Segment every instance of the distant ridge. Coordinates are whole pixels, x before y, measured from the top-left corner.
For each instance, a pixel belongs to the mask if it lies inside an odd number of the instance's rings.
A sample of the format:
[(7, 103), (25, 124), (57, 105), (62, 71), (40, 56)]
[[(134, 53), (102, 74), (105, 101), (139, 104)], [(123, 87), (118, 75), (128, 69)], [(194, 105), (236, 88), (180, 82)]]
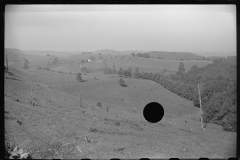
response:
[(128, 55), (132, 53), (132, 52), (135, 53), (135, 52), (140, 53), (144, 53), (145, 51), (132, 50), (122, 51), (118, 51), (110, 49), (104, 49), (100, 50), (97, 50), (92, 53), (96, 53), (106, 54), (117, 55)]
[(238, 54), (234, 51), (231, 51), (227, 52), (193, 52), (199, 55), (202, 55), (208, 57), (226, 57), (231, 56), (235, 56)]
[(179, 52), (159, 51), (145, 51), (135, 50), (119, 51), (111, 49), (104, 49), (93, 51), (49, 51), (29, 50), (22, 50), (14, 48), (5, 48), (5, 53), (9, 53), (9, 61), (22, 61), (23, 56), (32, 55), (40, 55), (45, 56), (48, 54), (54, 56), (67, 56), (82, 55), (83, 52), (90, 52), (93, 54), (97, 54), (101, 53), (103, 55), (130, 55), (133, 53), (138, 54), (136, 53), (141, 53), (141, 54), (145, 53), (149, 55), (150, 57), (155, 58), (170, 60), (202, 60), (207, 59), (213, 57), (221, 57), (236, 56), (236, 52)]
[(48, 54), (56, 56), (67, 56), (76, 54), (80, 54), (83, 52), (81, 51), (70, 52), (64, 51), (46, 51), (32, 50), (24, 50), (25, 54), (30, 55), (46, 55)]
[(193, 53), (189, 52), (176, 52), (160, 51), (152, 51), (148, 52), (145, 52), (150, 56), (156, 58), (160, 57), (161, 58), (166, 59), (179, 60), (183, 59), (186, 60), (190, 59), (189, 60), (201, 59), (205, 58), (203, 56), (197, 55)]

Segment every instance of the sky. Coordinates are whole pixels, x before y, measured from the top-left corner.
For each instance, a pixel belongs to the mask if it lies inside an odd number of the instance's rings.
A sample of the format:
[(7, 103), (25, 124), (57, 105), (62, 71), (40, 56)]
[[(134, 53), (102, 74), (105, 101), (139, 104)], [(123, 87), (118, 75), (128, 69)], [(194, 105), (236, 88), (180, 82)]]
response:
[(236, 51), (236, 5), (6, 5), (5, 12), (5, 48), (17, 48), (23, 50), (68, 51), (93, 51), (103, 49), (112, 49), (120, 51), (132, 50), (151, 51), (168, 51), (187, 52), (191, 51), (204, 52), (229, 52)]

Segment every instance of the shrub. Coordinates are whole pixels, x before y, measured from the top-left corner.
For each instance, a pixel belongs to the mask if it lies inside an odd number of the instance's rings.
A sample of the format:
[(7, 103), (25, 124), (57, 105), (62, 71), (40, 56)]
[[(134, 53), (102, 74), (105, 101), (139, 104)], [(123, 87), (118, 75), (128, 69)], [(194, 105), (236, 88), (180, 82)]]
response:
[(101, 102), (98, 102), (97, 105), (98, 107), (102, 107), (102, 106)]
[(77, 81), (81, 82), (82, 80), (83, 82), (82, 78), (82, 74), (81, 73), (77, 73), (77, 79), (76, 77)]
[(92, 69), (90, 67), (86, 68), (87, 67), (82, 67), (81, 70), (83, 73), (88, 73), (92, 72)]
[(50, 68), (46, 67), (41, 68), (44, 70), (50, 71)]
[(29, 63), (26, 59), (24, 63), (24, 69), (28, 69), (29, 67)]
[(224, 117), (223, 122), (223, 129), (227, 131), (235, 131), (236, 133), (237, 129), (237, 115), (235, 114), (230, 114), (232, 113), (228, 114)]
[(122, 78), (120, 78), (119, 82), (120, 86), (125, 87), (127, 86)]
[(112, 72), (111, 68), (106, 67), (106, 69), (105, 67), (103, 72), (105, 73), (103, 74), (111, 74)]
[(38, 66), (37, 69), (41, 70), (43, 68), (40, 66)]
[(124, 75), (124, 70), (121, 68), (123, 67), (121, 67), (118, 72), (118, 75), (121, 75), (119, 76)]

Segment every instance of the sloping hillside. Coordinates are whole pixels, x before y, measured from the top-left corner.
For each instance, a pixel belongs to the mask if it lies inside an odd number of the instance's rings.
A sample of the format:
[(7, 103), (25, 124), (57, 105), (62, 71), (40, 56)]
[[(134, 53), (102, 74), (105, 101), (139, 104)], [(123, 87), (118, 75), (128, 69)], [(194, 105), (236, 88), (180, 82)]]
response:
[[(200, 129), (199, 115), (195, 114), (198, 110), (192, 106), (191, 102), (185, 100), (152, 81), (134, 79), (124, 79), (128, 87), (121, 87), (118, 83), (118, 78), (110, 77), (99, 73), (95, 74), (84, 75), (83, 77), (86, 81), (80, 83), (76, 81), (76, 75), (54, 73), (50, 71), (30, 69), (32, 70), (17, 69), (10, 67), (10, 72), (5, 74), (5, 88), (4, 92), (5, 112), (5, 144), (12, 149), (16, 146), (22, 149), (22, 153), (26, 153), (35, 159), (54, 159), (58, 158), (63, 159), (79, 159), (83, 158), (98, 159), (112, 158), (116, 157), (121, 158), (139, 158), (143, 157), (156, 158), (169, 158), (173, 157), (186, 158), (197, 158), (202, 157), (217, 158), (232, 157), (235, 153), (236, 135), (228, 132), (220, 131), (217, 125), (209, 124), (205, 131)], [(161, 103), (165, 109), (165, 115), (162, 121), (156, 124), (150, 124), (143, 117), (142, 110), (145, 104), (152, 101), (156, 101)], [(102, 103), (102, 108), (96, 105), (98, 101)], [(80, 107), (80, 95), (82, 98), (82, 107)], [(107, 113), (107, 106), (109, 109)]]
[(8, 59), (8, 61), (11, 62), (23, 62), (23, 58), (26, 57), (25, 53), (21, 50), (13, 48), (5, 48), (5, 58), (7, 53)]

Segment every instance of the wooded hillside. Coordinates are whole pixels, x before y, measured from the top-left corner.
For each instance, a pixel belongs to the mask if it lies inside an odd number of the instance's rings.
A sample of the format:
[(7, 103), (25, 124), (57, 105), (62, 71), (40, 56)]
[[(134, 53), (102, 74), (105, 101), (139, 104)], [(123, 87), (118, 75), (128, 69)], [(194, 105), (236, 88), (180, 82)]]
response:
[[(189, 71), (185, 72), (184, 64), (180, 61), (179, 70), (176, 74), (166, 75), (159, 73), (143, 72), (139, 72), (138, 67), (133, 71), (131, 68), (123, 70), (121, 67), (117, 73), (121, 76), (139, 78), (151, 80), (155, 81), (163, 86), (169, 90), (188, 100), (192, 100), (195, 107), (200, 107), (199, 99), (198, 84), (202, 84), (201, 95), (202, 104), (203, 112), (203, 119), (205, 123), (215, 123), (223, 126), (223, 129), (229, 131), (237, 131), (237, 113), (236, 108), (237, 104), (236, 99), (237, 88), (236, 65), (236, 57), (234, 56), (232, 57), (215, 59), (212, 64), (199, 68), (194, 64)], [(109, 68), (105, 68), (107, 74), (112, 74), (111, 69)]]

